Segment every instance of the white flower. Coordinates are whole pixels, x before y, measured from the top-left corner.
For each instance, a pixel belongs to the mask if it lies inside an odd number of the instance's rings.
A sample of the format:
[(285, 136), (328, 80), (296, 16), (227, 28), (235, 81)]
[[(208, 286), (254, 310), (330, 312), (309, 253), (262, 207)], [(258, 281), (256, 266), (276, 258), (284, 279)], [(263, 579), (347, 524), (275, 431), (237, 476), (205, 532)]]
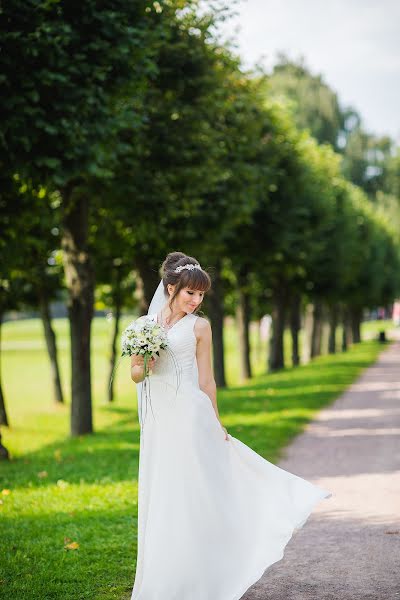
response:
[(168, 348), (168, 341), (165, 329), (147, 316), (142, 316), (128, 325), (122, 334), (121, 339), (121, 344), (122, 356), (136, 354), (152, 356), (157, 353), (162, 349)]

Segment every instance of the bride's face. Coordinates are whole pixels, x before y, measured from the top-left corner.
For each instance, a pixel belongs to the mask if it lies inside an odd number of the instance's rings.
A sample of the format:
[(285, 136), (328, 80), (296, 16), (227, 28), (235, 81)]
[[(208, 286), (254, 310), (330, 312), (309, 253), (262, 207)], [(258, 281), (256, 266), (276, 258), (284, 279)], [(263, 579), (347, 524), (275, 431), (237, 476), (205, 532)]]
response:
[(181, 289), (174, 301), (174, 305), (177, 311), (183, 311), (187, 313), (192, 313), (199, 305), (202, 301), (204, 297), (204, 291), (196, 290), (186, 287)]

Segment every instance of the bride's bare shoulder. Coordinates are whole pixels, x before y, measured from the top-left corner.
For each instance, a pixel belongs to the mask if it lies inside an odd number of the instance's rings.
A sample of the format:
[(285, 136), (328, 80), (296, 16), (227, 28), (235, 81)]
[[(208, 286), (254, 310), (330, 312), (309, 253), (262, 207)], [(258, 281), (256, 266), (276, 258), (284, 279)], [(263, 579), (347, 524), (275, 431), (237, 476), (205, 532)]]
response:
[(208, 319), (204, 318), (205, 317), (198, 316), (195, 322), (194, 327), (194, 331), (197, 338), (198, 339), (209, 336), (211, 332), (211, 325)]

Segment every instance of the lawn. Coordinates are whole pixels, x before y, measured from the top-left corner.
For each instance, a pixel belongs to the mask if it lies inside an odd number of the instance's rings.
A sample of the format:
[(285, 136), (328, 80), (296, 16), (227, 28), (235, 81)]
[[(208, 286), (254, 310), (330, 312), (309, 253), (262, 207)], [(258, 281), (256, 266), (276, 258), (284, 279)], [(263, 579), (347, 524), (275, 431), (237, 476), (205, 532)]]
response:
[[(12, 461), (0, 464), (0, 507), (1, 519), (0, 598), (21, 600), (76, 599), (107, 600), (129, 600), (134, 578), (136, 551), (137, 485), (139, 436), (134, 385), (129, 376), (129, 362), (121, 362), (116, 378), (116, 401), (111, 405), (106, 404), (108, 346), (112, 322), (97, 317), (93, 324), (93, 357), (94, 435), (69, 439), (69, 360), (68, 323), (64, 320), (55, 321), (66, 406), (56, 406), (52, 400), (49, 369), (40, 322), (35, 320), (6, 323), (3, 328), (3, 352), (2, 361), (3, 383), (11, 428), (2, 428), (4, 443), (11, 453)], [(263, 374), (266, 358), (265, 349), (257, 349), (256, 330), (252, 331), (254, 376), (250, 381), (239, 383), (235, 330), (229, 325), (226, 332), (228, 389), (219, 391), (218, 402), (221, 417), (229, 432), (272, 462), (277, 461), (283, 448), (304, 426), (319, 408), (331, 402), (367, 366), (375, 360), (382, 347), (374, 338), (380, 329), (391, 325), (383, 321), (363, 324), (363, 336), (372, 338), (351, 348), (347, 353), (320, 357), (311, 363), (269, 375)]]

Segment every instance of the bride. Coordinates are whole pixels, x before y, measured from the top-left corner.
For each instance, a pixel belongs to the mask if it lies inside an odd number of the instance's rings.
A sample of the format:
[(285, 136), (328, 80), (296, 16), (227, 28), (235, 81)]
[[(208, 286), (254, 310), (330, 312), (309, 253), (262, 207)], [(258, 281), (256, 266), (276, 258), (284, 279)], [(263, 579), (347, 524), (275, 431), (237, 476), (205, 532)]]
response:
[(239, 600), (250, 586), (260, 579), (266, 569), (283, 557), (284, 549), (295, 531), (304, 525), (317, 502), (333, 494), (267, 461), (238, 439), (229, 434), (221, 421), (218, 411), (211, 357), (212, 333), (209, 321), (196, 314), (211, 283), (210, 277), (195, 259), (180, 252), (168, 253), (162, 267), (163, 275), (149, 308), (148, 315), (167, 330), (169, 348), (150, 362), (149, 395), (141, 393), (144, 374), (143, 357), (131, 356), (131, 377), (138, 387), (138, 412), (141, 424), (138, 487), (138, 529), (136, 575), (130, 600)]

